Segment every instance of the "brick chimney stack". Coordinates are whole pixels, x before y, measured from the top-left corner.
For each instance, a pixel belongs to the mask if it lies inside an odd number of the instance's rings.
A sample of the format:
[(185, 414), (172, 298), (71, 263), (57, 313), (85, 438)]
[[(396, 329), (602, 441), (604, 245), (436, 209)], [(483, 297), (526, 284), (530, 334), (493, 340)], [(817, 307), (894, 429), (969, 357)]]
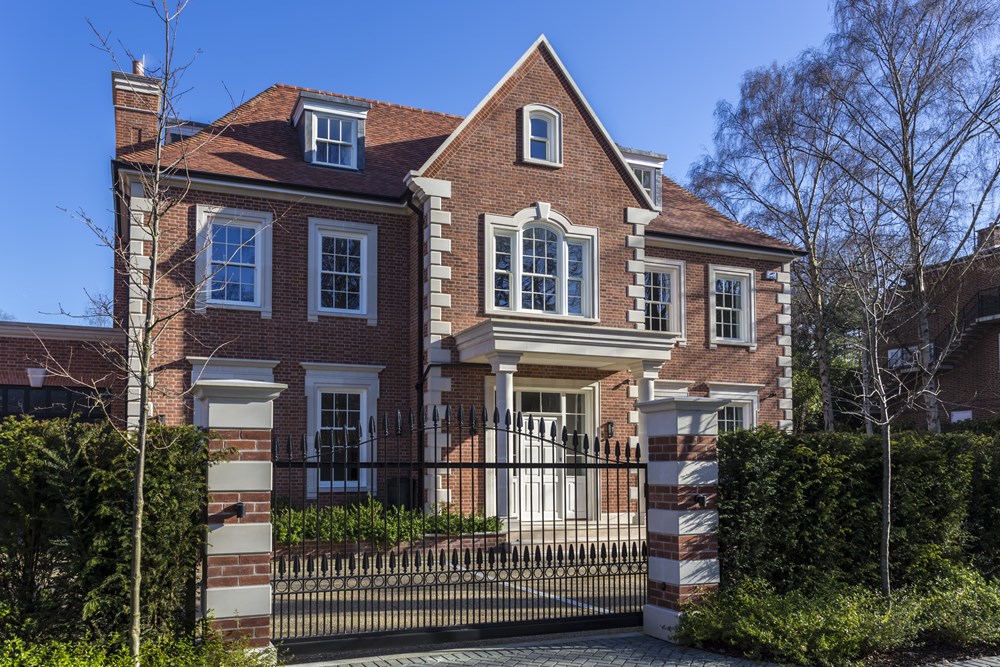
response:
[(992, 248), (1000, 246), (1000, 238), (998, 238), (996, 227), (988, 227), (982, 229), (976, 230), (977, 240), (976, 245), (977, 249), (988, 248)]
[(143, 62), (135, 59), (132, 64), (132, 74), (116, 71), (112, 73), (113, 101), (115, 116), (116, 156), (151, 147), (158, 137), (157, 114), (160, 107), (160, 79), (146, 76)]

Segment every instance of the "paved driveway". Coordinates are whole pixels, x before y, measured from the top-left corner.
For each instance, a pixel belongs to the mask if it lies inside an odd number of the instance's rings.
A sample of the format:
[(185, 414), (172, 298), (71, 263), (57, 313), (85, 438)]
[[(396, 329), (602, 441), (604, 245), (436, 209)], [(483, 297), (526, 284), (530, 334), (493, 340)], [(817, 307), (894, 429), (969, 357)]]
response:
[(356, 667), (395, 667), (429, 665), (473, 665), (484, 667), (584, 666), (649, 667), (761, 667), (762, 663), (727, 657), (666, 643), (639, 633), (630, 632), (610, 635), (541, 641), (472, 648), (438, 649), (426, 652), (308, 663), (297, 663), (299, 667), (329, 667), (350, 665)]

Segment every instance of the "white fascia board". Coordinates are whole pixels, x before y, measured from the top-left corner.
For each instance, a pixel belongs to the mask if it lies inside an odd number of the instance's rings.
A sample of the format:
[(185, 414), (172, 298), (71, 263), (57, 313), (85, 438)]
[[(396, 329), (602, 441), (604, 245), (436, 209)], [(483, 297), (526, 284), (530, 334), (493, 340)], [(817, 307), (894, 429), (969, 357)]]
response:
[(544, 34), (541, 34), (535, 41), (448, 137), (414, 174), (416, 176), (422, 175), (479, 114), (487, 104), (516, 72), (520, 69), (533, 52), (544, 46), (565, 78), (572, 92), (576, 95), (601, 134), (610, 146), (613, 153), (634, 183), (644, 202), (651, 210), (656, 208), (651, 197), (643, 189), (624, 156), (603, 125)]
[(773, 260), (782, 262), (786, 262), (799, 256), (796, 252), (789, 251), (773, 250), (743, 247), (729, 244), (720, 241), (668, 238), (657, 236), (655, 232), (646, 231), (645, 242), (647, 247), (654, 247), (690, 251), (702, 253), (753, 259)]
[(502, 87), (526, 61), (532, 52), (536, 50), (546, 39), (542, 33), (481, 100), (425, 162), (420, 168), (410, 173), (412, 178), (419, 177), (435, 162), (446, 149), (464, 130)]

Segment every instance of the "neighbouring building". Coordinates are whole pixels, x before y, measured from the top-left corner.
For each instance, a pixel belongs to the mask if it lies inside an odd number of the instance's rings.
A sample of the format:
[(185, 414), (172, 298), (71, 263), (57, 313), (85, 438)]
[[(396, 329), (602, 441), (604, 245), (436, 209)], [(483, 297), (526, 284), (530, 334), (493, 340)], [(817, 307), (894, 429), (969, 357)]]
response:
[[(1000, 417), (1000, 242), (994, 230), (987, 228), (978, 231), (975, 250), (967, 256), (959, 258), (949, 266), (944, 265), (929, 267), (933, 283), (938, 286), (930, 319), (932, 365), (938, 366), (938, 396), (942, 412), (942, 423), (952, 423), (972, 419), (995, 419)], [(903, 325), (893, 336), (893, 341), (887, 352), (887, 364), (905, 380), (909, 373), (917, 373), (919, 349), (914, 323), (906, 317)], [(948, 271), (943, 277), (933, 275), (942, 271)], [(913, 419), (919, 422), (922, 417), (914, 414)]]

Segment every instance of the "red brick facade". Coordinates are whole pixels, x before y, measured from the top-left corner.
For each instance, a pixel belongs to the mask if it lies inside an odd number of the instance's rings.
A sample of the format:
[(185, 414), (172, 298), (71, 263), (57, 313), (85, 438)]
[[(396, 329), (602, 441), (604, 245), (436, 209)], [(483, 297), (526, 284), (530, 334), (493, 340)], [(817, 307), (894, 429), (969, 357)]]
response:
[[(495, 317), (487, 309), (485, 215), (510, 216), (542, 201), (574, 224), (597, 229), (598, 318), (564, 322), (583, 330), (590, 326), (641, 332), (641, 299), (633, 292), (645, 257), (684, 261), (685, 338), (659, 370), (660, 379), (686, 383), (689, 395), (708, 396), (714, 382), (758, 386), (756, 423), (790, 424), (790, 390), (787, 266), (796, 250), (727, 219), (665, 178), (663, 212), (654, 210), (624, 160), (544, 39), (537, 44), (461, 127), (460, 118), (372, 101), (354, 101), (369, 105), (365, 169), (356, 173), (304, 163), (301, 140), (288, 121), (300, 96), (317, 92), (280, 85), (270, 88), (191, 139), (164, 147), (168, 161), (189, 142), (202, 141), (187, 163), (197, 181), (181, 183), (188, 191), (162, 220), (160, 295), (180, 294), (197, 280), (194, 262), (198, 206), (223, 207), (271, 214), (270, 298), (270, 317), (258, 311), (210, 307), (183, 313), (168, 324), (155, 349), (155, 412), (171, 424), (195, 420), (190, 357), (275, 361), (272, 379), (289, 387), (274, 403), (274, 433), (299, 438), (308, 430), (305, 362), (379, 367), (377, 412), (407, 410), (434, 403), (492, 406), (490, 364), (460, 361), (455, 339), (471, 327)], [(368, 224), (377, 228), (377, 321), (327, 315), (309, 320), (309, 218)], [(121, 245), (127, 249), (144, 199), (138, 172), (149, 163), (149, 134), (155, 132), (156, 80), (118, 74), (113, 79), (117, 155), (115, 182), (120, 203), (118, 226)], [(538, 363), (527, 358), (519, 365), (514, 382), (576, 381), (595, 388), (594, 430), (614, 424), (616, 440), (637, 436), (635, 369), (590, 363)], [(712, 345), (710, 265), (750, 268), (755, 288), (754, 345)], [(524, 161), (522, 108), (538, 102), (561, 113), (562, 166), (529, 165)], [(448, 184), (450, 196), (415, 196), (410, 207), (407, 175), (423, 168), (418, 178)], [(125, 322), (129, 307), (127, 277), (119, 272), (115, 287), (117, 319)], [(17, 345), (6, 345), (0, 364), (30, 353)], [(101, 362), (75, 351), (74, 363), (99, 372)], [(697, 250), (685, 245), (698, 228), (705, 231)], [(642, 226), (631, 219), (630, 210), (649, 214)], [(516, 321), (545, 323), (544, 319), (513, 313)], [(443, 355), (432, 359), (430, 348), (438, 339)], [(664, 351), (673, 345), (672, 336), (663, 336)], [(435, 264), (449, 275), (436, 278)], [(163, 302), (164, 312), (180, 303)]]

